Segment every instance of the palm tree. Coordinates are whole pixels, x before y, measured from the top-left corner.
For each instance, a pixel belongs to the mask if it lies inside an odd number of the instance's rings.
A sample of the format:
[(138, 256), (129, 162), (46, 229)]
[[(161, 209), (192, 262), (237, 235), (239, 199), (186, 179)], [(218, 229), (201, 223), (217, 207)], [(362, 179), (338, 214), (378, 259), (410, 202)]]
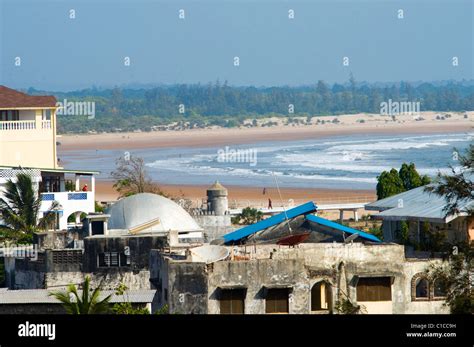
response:
[(16, 178), (16, 182), (10, 179), (6, 182), (4, 194), (0, 199), (0, 214), (5, 224), (9, 227), (17, 231), (30, 235), (39, 230), (45, 230), (56, 218), (54, 210), (59, 206), (58, 202), (54, 201), (48, 210), (44, 214), (43, 218), (38, 218), (40, 212), (41, 202), (41, 198), (34, 186), (30, 175), (26, 173), (19, 173)]
[(76, 285), (70, 284), (65, 292), (53, 292), (48, 295), (53, 296), (61, 302), (66, 311), (70, 314), (97, 314), (106, 313), (110, 311), (109, 302), (112, 296), (110, 295), (99, 301), (100, 291), (101, 284), (93, 290), (90, 287), (90, 277), (86, 276), (85, 280), (82, 285), (82, 295), (79, 295)]
[(470, 216), (474, 216), (474, 208), (468, 203), (474, 201), (474, 180), (474, 144), (471, 144), (464, 155), (459, 153), (455, 148), (454, 152), (458, 156), (459, 167), (450, 166), (451, 174), (445, 174), (439, 172), (435, 180), (435, 184), (425, 188), (426, 191), (431, 192), (446, 199), (446, 203), (445, 211), (446, 215), (451, 214), (458, 214), (464, 212)]

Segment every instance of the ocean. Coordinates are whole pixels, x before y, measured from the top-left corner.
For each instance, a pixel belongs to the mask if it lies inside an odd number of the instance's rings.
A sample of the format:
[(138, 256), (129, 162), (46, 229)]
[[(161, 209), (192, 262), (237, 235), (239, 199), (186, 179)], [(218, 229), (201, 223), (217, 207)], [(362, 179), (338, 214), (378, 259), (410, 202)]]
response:
[[(462, 153), (473, 140), (473, 133), (466, 132), (454, 134), (366, 135), (355, 135), (296, 141), (277, 141), (231, 146), (196, 148), (166, 148), (129, 150), (129, 154), (144, 157), (150, 177), (162, 184), (210, 184), (219, 179), (222, 184), (244, 186), (274, 187), (277, 181), (280, 187), (347, 189), (375, 189), (376, 178), (382, 171), (394, 168), (399, 169), (403, 162), (414, 162), (419, 173), (434, 176), (439, 171), (447, 172), (449, 165), (457, 166), (455, 148)], [(62, 153), (61, 158), (70, 169), (88, 169), (101, 171), (100, 178), (109, 178), (114, 166), (115, 159), (126, 152), (115, 150), (91, 150)]]

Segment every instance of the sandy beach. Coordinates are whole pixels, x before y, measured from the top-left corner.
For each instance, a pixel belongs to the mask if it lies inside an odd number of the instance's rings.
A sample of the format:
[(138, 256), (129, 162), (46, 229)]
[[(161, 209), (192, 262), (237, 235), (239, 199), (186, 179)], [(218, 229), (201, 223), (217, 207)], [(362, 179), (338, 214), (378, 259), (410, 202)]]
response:
[[(374, 199), (375, 195), (373, 191), (367, 190), (319, 189), (280, 188), (281, 198), (276, 188), (266, 187), (263, 195), (263, 188), (235, 186), (226, 186), (229, 194), (229, 204), (247, 204), (255, 206), (266, 207), (270, 197), (274, 206), (279, 206), (282, 202), (286, 205), (289, 199), (293, 199), (294, 203), (302, 203), (311, 200), (323, 203), (340, 201), (352, 201), (357, 200)], [(206, 196), (206, 189), (209, 187), (202, 185), (168, 185), (164, 184), (159, 186), (166, 195), (177, 198), (183, 197), (192, 200), (194, 204), (201, 203)], [(96, 182), (96, 200), (101, 201), (111, 201), (116, 200), (119, 196), (113, 186), (113, 182), (100, 180)]]
[[(272, 199), (272, 207), (298, 205), (309, 201), (313, 201), (317, 204), (339, 203), (350, 202), (368, 202), (376, 200), (375, 191), (365, 190), (323, 189), (315, 189), (281, 188), (280, 193), (274, 188), (266, 188), (263, 195), (263, 188), (235, 186), (226, 186), (229, 194), (229, 208), (241, 208), (249, 206), (260, 208), (261, 207), (266, 208), (268, 205), (268, 199)], [(207, 186), (197, 185), (160, 185), (161, 190), (169, 197), (176, 199), (183, 198), (191, 200), (193, 207), (201, 207), (206, 195)], [(113, 187), (113, 182), (109, 181), (96, 181), (96, 200), (100, 202), (109, 202), (114, 201), (119, 198), (119, 195)], [(325, 211), (320, 215), (335, 219), (339, 217), (338, 211)], [(366, 211), (360, 210), (359, 216), (369, 213)], [(351, 217), (352, 213), (348, 210), (347, 217)]]
[[(448, 120), (435, 120), (439, 113), (431, 112), (425, 112), (420, 115), (424, 120), (418, 121), (412, 116), (399, 116), (395, 122), (385, 116), (365, 114), (347, 115), (338, 116), (340, 123), (334, 124), (335, 116), (316, 117), (320, 120), (325, 120), (325, 124), (297, 125), (278, 125), (270, 127), (198, 129), (178, 131), (165, 131), (130, 133), (109, 133), (78, 135), (63, 135), (59, 137), (59, 152), (84, 149), (97, 150), (109, 150), (120, 149), (127, 150), (143, 148), (190, 147), (223, 146), (271, 141), (299, 140), (358, 134), (391, 134), (396, 133), (405, 134), (424, 133), (422, 134), (440, 133), (469, 132), (473, 130), (474, 122), (474, 112), (453, 114)], [(272, 120), (281, 123), (281, 119), (275, 118), (268, 118)], [(468, 119), (464, 118), (464, 114), (468, 114)]]
[[(59, 138), (60, 146), (58, 147), (60, 154), (73, 151), (90, 150), (124, 150), (154, 148), (223, 146), (270, 141), (278, 141), (321, 138), (358, 134), (406, 134), (467, 133), (472, 132), (474, 121), (474, 112), (468, 112), (468, 118), (463, 117), (465, 113), (454, 114), (445, 120), (437, 120), (438, 113), (426, 112), (421, 115), (424, 120), (420, 121), (410, 116), (398, 117), (398, 121), (387, 121), (387, 116), (361, 114), (339, 116), (340, 124), (331, 123), (335, 116), (317, 117), (321, 119), (327, 118), (325, 124), (318, 124), (290, 126), (281, 124), (271, 127), (201, 129), (178, 131), (164, 131), (145, 133), (113, 133), (78, 135), (64, 135)], [(267, 207), (269, 197), (275, 206), (283, 204), (287, 205), (290, 199), (296, 204), (311, 200), (321, 203), (337, 202), (368, 201), (375, 199), (375, 192), (370, 190), (281, 188), (281, 198), (274, 188), (267, 187), (265, 196), (261, 187), (228, 186), (229, 194), (229, 205), (234, 206), (251, 206)], [(206, 195), (206, 185), (170, 185), (165, 182), (158, 182), (165, 193), (172, 197), (183, 197), (192, 200), (194, 206), (199, 206)], [(97, 201), (112, 201), (118, 198), (112, 182), (98, 180), (96, 187)]]

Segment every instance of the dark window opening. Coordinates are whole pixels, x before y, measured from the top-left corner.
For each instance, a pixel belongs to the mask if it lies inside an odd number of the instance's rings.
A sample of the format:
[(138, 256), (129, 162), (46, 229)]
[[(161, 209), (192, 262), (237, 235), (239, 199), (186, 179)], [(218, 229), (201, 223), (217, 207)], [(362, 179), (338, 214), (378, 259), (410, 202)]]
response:
[(357, 301), (392, 301), (391, 290), (391, 277), (370, 277), (368, 278), (360, 278), (357, 284)]
[(58, 176), (43, 176), (41, 181), (40, 184), (40, 192), (60, 192), (60, 177)]
[(18, 121), (19, 119), (19, 111), (17, 110), (1, 110), (0, 113), (0, 121)]
[(244, 288), (240, 289), (222, 289), (220, 295), (220, 314), (244, 314), (245, 298), (246, 292)]
[(104, 233), (104, 222), (102, 221), (91, 221), (92, 236), (93, 235), (103, 235)]
[(129, 266), (130, 264), (130, 256), (125, 255), (124, 253), (114, 252), (106, 252), (102, 253), (99, 253), (98, 258), (98, 266), (101, 267), (112, 267)]
[(289, 298), (290, 288), (271, 288), (267, 290), (266, 299), (266, 313), (289, 313)]
[(331, 287), (329, 283), (322, 281), (324, 282), (319, 282), (315, 284), (312, 288), (311, 293), (311, 311), (320, 311), (331, 310), (332, 305), (331, 302)]
[(416, 298), (428, 298), (429, 296), (429, 287), (428, 280), (424, 278), (418, 278), (416, 282)]

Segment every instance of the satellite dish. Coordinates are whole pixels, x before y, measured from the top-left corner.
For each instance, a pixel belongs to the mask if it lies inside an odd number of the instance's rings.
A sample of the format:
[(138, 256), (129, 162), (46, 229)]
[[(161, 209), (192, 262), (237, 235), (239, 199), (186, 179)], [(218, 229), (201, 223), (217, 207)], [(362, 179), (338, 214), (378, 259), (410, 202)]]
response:
[(208, 264), (222, 260), (229, 256), (230, 252), (226, 247), (215, 245), (206, 245), (190, 249), (191, 256), (192, 262), (204, 262)]
[(349, 236), (350, 237), (345, 238), (344, 242), (347, 243), (351, 242), (357, 238), (358, 236), (359, 238), (359, 233), (355, 233)]

